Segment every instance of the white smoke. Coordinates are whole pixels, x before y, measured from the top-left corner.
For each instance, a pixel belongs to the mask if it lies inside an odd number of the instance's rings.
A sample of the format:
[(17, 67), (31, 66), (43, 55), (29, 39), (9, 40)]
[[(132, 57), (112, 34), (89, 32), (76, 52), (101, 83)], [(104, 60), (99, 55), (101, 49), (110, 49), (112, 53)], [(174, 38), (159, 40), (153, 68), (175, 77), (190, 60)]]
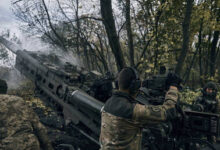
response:
[[(53, 46), (53, 48), (51, 45), (44, 42), (41, 39), (33, 37), (23, 36), (19, 41), (20, 44), (19, 45), (21, 48), (21, 50), (25, 50), (35, 52), (38, 54), (51, 55), (55, 55), (59, 58), (63, 65), (64, 64), (67, 62), (68, 62), (73, 65), (77, 65), (77, 66), (81, 67), (81, 64), (79, 60), (74, 55), (72, 52), (67, 52), (65, 53), (60, 49)], [(24, 76), (22, 75), (21, 75), (19, 71), (15, 69), (15, 63), (16, 55), (10, 51), (8, 50), (7, 49), (8, 57), (7, 59), (0, 59), (0, 78), (6, 80), (8, 84), (9, 89), (15, 89), (19, 87), (24, 80), (26, 80)], [(10, 38), (7, 38), (7, 40), (10, 40)], [(5, 73), (5, 70), (7, 70), (7, 73)], [(1, 69), (3, 68), (8, 68), (6, 69)]]
[(49, 45), (51, 44), (46, 43), (39, 38), (35, 37), (25, 36), (23, 36), (20, 41), (21, 41), (22, 45), (21, 43), (22, 48), (28, 51), (32, 51), (42, 53), (46, 55), (52, 54), (57, 56), (63, 63), (68, 62), (74, 65), (81, 66), (82, 66), (82, 64), (78, 58), (79, 57), (75, 56), (71, 51), (65, 52), (59, 48), (54, 46)]

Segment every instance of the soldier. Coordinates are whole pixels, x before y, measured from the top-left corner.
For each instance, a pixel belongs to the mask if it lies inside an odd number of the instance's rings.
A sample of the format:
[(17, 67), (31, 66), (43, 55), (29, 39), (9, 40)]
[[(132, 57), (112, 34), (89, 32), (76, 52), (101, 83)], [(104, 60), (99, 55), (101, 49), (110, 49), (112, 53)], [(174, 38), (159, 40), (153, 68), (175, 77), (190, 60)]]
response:
[(209, 82), (203, 87), (202, 92), (202, 96), (197, 97), (197, 98), (194, 103), (195, 105), (200, 106), (197, 108), (199, 108), (198, 110), (203, 112), (220, 113), (220, 107), (219, 103), (220, 104), (218, 99), (216, 99), (217, 92), (218, 92), (216, 84), (213, 82), (211, 81)]
[(101, 150), (139, 150), (141, 149), (142, 127), (146, 125), (150, 125), (164, 121), (168, 119), (172, 119), (175, 115), (175, 105), (177, 101), (178, 97), (178, 91), (177, 87), (179, 86), (181, 80), (174, 74), (170, 74), (168, 78), (167, 82), (170, 86), (165, 98), (165, 103), (162, 105), (152, 106), (154, 105), (142, 105), (136, 102), (135, 98), (141, 85), (141, 82), (135, 69), (128, 67), (130, 68), (124, 68), (119, 74), (118, 80), (119, 90), (113, 93), (112, 97), (109, 98), (105, 104), (102, 110), (102, 118), (100, 140)]
[[(47, 136), (47, 133), (45, 128), (40, 122), (38, 117), (31, 108), (29, 108), (21, 98), (15, 96), (5, 95), (5, 94), (7, 90), (7, 84), (1, 84), (0, 87), (1, 87), (0, 104), (0, 149), (3, 150), (40, 150), (41, 148), (44, 150), (51, 150), (53, 149)], [(5, 82), (0, 82), (3, 83), (7, 83)]]
[[(210, 81), (211, 82), (209, 82), (203, 87), (202, 92), (202, 96), (197, 97), (193, 104), (194, 104), (194, 110), (201, 111), (201, 112), (218, 113), (219, 115), (220, 111), (220, 104), (218, 99), (216, 99), (217, 91), (218, 93), (217, 87), (215, 83)], [(198, 107), (195, 107), (196, 106)]]
[[(206, 84), (203, 88), (201, 92), (202, 92), (202, 96), (197, 97), (195, 101), (193, 103), (193, 110), (198, 111), (211, 113), (215, 113), (220, 114), (220, 102), (216, 97), (218, 91), (217, 88), (216, 84), (213, 82), (211, 81), (207, 83)], [(207, 136), (208, 141), (212, 142), (212, 143), (217, 141), (218, 143), (220, 142), (220, 138), (218, 136), (217, 140), (215, 136)]]

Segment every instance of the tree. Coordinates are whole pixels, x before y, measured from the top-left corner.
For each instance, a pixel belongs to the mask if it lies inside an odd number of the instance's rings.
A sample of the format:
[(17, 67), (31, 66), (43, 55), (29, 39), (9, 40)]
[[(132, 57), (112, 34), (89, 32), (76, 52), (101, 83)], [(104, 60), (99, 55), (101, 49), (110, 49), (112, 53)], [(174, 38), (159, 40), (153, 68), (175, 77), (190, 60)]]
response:
[[(219, 44), (219, 35), (218, 31), (220, 31), (218, 17), (219, 5), (218, 0), (201, 0), (195, 1), (191, 0), (179, 1), (153, 0), (108, 0), (90, 1), (68, 0), (56, 0), (52, 1), (44, 0), (45, 7), (42, 0), (30, 1), (32, 0), (23, 0), (16, 2), (14, 9), (19, 19), (25, 22), (27, 31), (40, 35), (41, 38), (55, 46), (63, 47), (62, 43), (67, 50), (73, 52), (83, 62), (85, 67), (90, 70), (97, 70), (103, 73), (110, 71), (115, 73), (128, 64), (138, 69), (142, 77), (147, 77), (157, 73), (161, 65), (170, 66), (177, 63), (176, 70), (177, 73), (184, 77), (186, 84), (193, 85), (197, 85), (211, 78), (209, 77), (219, 70), (216, 66), (220, 65)], [(214, 75), (215, 80), (218, 76)]]
[(116, 30), (115, 23), (112, 10), (112, 4), (111, 0), (100, 0), (101, 12), (102, 17), (103, 19), (103, 23), (105, 27), (109, 42), (111, 48), (116, 60), (118, 71), (125, 67), (125, 63), (123, 55), (120, 44), (118, 35), (117, 34)]
[[(215, 65), (216, 61), (216, 57), (218, 53), (216, 50), (219, 38), (219, 36), (220, 30), (215, 30), (214, 33), (212, 42), (211, 46), (210, 59), (210, 76), (213, 77), (215, 76), (216, 69)], [(215, 13), (217, 17), (216, 18), (216, 22), (219, 23), (220, 21), (220, 10), (218, 6), (218, 3), (220, 6), (220, 3), (216, 1), (215, 0), (214, 6), (215, 4), (214, 9), (215, 7), (214, 11), (214, 15)]]
[(125, 14), (126, 18), (126, 28), (127, 32), (128, 42), (129, 56), (130, 56), (129, 58), (130, 62), (130, 66), (134, 67), (135, 63), (134, 62), (134, 51), (133, 38), (131, 26), (130, 15), (130, 0), (126, 0), (126, 4), (125, 9), (126, 7), (126, 13), (125, 11), (126, 15)]
[(211, 50), (210, 55), (210, 76), (214, 77), (215, 75), (215, 67), (216, 57), (217, 51), (216, 50), (217, 44), (219, 37), (219, 33), (220, 31), (215, 31), (214, 34), (212, 42)]
[(187, 3), (186, 6), (185, 17), (182, 25), (183, 27), (182, 26), (183, 32), (183, 41), (181, 53), (179, 57), (177, 65), (175, 71), (178, 74), (180, 74), (183, 68), (184, 63), (189, 47), (189, 41), (190, 29), (189, 31), (190, 23), (191, 16), (193, 5), (193, 0), (187, 0), (186, 3)]

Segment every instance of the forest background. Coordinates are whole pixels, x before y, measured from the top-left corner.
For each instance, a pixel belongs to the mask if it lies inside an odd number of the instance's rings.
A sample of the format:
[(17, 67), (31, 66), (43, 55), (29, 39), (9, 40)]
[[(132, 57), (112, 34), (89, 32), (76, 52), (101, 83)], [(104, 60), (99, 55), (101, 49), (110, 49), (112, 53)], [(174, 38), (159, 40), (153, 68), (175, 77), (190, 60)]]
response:
[[(220, 25), (219, 21), (220, 17), (220, 1), (216, 0), (120, 0), (33, 0), (12, 0), (12, 9), (17, 18), (23, 24), (19, 27), (23, 32), (31, 36), (37, 37), (50, 44), (51, 48), (55, 47), (59, 47), (59, 51), (63, 53), (73, 53), (79, 61), (79, 64), (89, 70), (96, 70), (102, 73), (111, 72), (116, 73), (126, 66), (131, 66), (136, 68), (141, 75), (142, 80), (158, 73), (160, 66), (165, 66), (174, 69), (176, 73), (180, 75), (183, 80), (184, 86), (193, 89), (203, 86), (208, 80), (213, 80), (219, 84), (220, 70), (220, 56), (219, 52), (220, 48), (219, 39)], [(4, 59), (8, 57), (8, 53), (1, 44), (0, 57)], [(17, 42), (17, 44), (22, 44), (15, 35), (11, 40)], [(9, 37), (10, 31), (4, 33), (4, 37)]]

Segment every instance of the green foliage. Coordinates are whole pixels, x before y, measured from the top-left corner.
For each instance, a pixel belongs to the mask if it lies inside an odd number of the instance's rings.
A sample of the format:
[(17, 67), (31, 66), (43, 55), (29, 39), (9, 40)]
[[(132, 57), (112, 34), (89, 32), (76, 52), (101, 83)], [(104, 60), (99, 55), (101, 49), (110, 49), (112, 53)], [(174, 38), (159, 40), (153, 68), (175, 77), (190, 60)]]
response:
[(180, 93), (180, 100), (187, 103), (192, 104), (193, 100), (194, 102), (196, 98), (197, 97), (201, 95), (201, 89), (198, 89), (194, 91), (189, 89), (186, 89), (181, 92)]
[[(146, 77), (157, 73), (161, 65), (170, 66), (178, 63), (178, 59), (182, 49), (183, 39), (183, 27), (187, 0), (135, 0), (130, 2), (131, 4), (130, 16), (134, 47), (134, 56), (135, 64), (142, 75)], [(79, 12), (76, 12), (76, 9), (70, 9), (77, 6), (75, 2), (70, 3), (64, 0), (61, 4), (62, 8), (57, 9), (53, 15), (53, 7), (48, 7), (51, 16), (51, 20), (57, 31), (63, 39), (63, 43), (67, 49), (77, 53), (89, 70), (97, 70), (101, 72), (111, 71), (116, 73), (116, 64), (117, 58), (113, 58), (112, 52), (104, 26), (100, 18), (98, 7), (94, 4), (89, 5), (89, 1), (87, 6), (83, 1), (79, 1)], [(220, 4), (219, 0), (193, 1), (193, 7), (191, 16), (189, 42), (189, 49), (185, 63), (183, 65), (182, 77), (186, 78), (186, 74), (190, 67), (195, 52), (198, 47), (199, 35), (201, 32), (201, 42), (198, 53), (196, 55), (186, 84), (192, 88), (196, 88), (210, 78), (210, 63), (211, 61), (210, 52), (212, 45), (213, 33), (220, 30), (219, 17), (219, 10)], [(21, 20), (27, 23), (31, 29), (30, 31), (36, 30), (42, 32), (46, 31), (43, 36), (50, 35), (49, 39), (56, 42), (57, 41), (48, 25), (48, 20), (46, 16), (45, 10), (40, 9), (42, 6), (41, 1), (32, 1), (25, 0), (14, 6), (14, 10)], [(118, 0), (112, 3), (114, 14), (114, 20), (117, 29), (119, 40), (126, 64), (129, 64), (130, 55), (128, 48), (128, 41), (125, 16), (125, 1)], [(220, 74), (217, 67), (220, 65), (219, 52), (219, 47), (217, 44), (216, 53), (216, 72), (214, 79), (216, 82)], [(97, 10), (97, 14), (88, 12), (82, 13), (82, 11), (88, 8)], [(32, 5), (37, 2), (39, 5)], [(36, 11), (41, 10), (42, 12)]]
[[(186, 89), (181, 92), (180, 93), (180, 100), (189, 104), (192, 104), (193, 100), (194, 102), (198, 96), (202, 96), (201, 90), (203, 89), (201, 88), (199, 88), (195, 90)], [(216, 98), (219, 99), (220, 97), (220, 92), (218, 92)]]

